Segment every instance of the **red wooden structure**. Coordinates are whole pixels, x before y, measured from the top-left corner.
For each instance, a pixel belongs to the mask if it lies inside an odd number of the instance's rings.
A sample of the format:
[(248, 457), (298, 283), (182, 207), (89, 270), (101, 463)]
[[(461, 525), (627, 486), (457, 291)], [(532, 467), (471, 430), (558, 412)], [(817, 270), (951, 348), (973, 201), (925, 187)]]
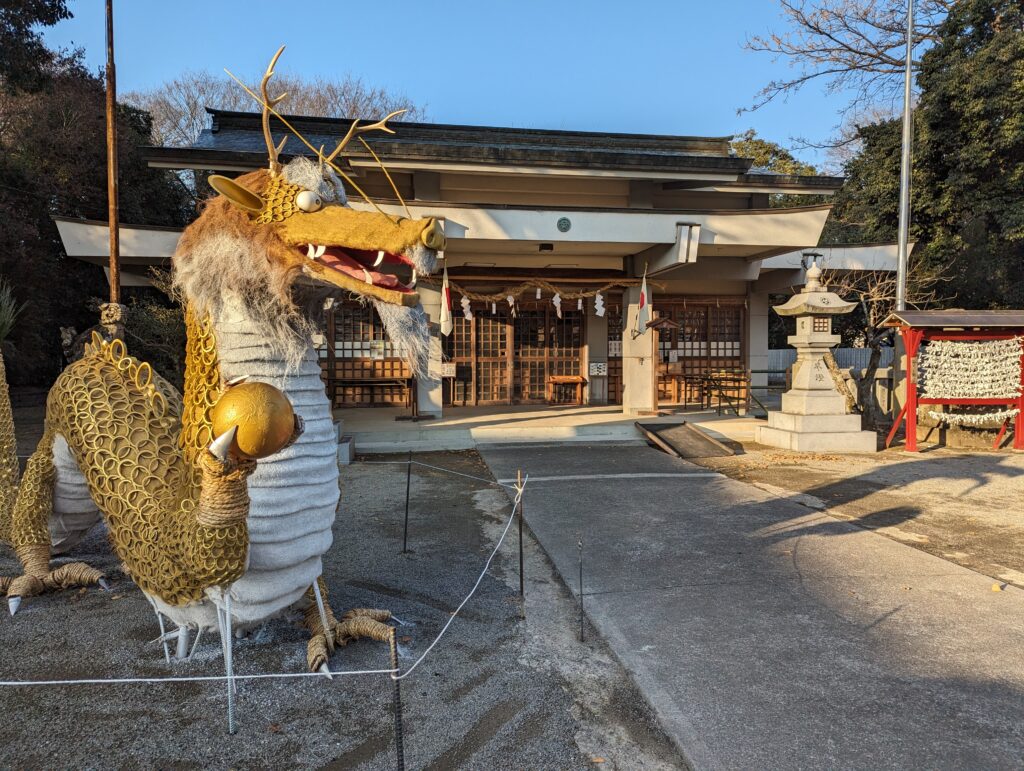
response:
[[(1022, 392), (1018, 396), (1009, 398), (930, 398), (919, 396), (915, 358), (923, 341), (939, 340), (984, 341), (1013, 339), (1024, 336), (1024, 311), (985, 311), (936, 310), (932, 311), (906, 311), (890, 314), (883, 326), (899, 328), (906, 352), (908, 365), (905, 402), (886, 440), (886, 448), (890, 445), (901, 423), (906, 422), (906, 435), (905, 450), (917, 452), (917, 420), (918, 406), (924, 404), (975, 406), (999, 406), (1019, 410), (1013, 419), (1014, 427), (1013, 449), (1024, 450), (1024, 350), (1022, 350), (1020, 373)], [(1009, 423), (1009, 418), (1003, 422), (992, 449), (997, 449), (1005, 434)]]

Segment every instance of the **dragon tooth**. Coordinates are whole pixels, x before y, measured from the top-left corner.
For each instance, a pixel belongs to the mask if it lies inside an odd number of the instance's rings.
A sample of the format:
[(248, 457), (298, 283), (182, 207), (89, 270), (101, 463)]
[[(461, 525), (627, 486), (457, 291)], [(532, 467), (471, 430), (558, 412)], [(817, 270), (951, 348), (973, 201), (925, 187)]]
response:
[(317, 245), (314, 253), (314, 257), (317, 258), (321, 257), (326, 251), (326, 246), (322, 245)]
[(383, 250), (379, 250), (378, 253), (377, 258), (373, 266), (375, 268), (380, 266), (383, 261), (385, 256), (385, 252)]
[(371, 285), (374, 284), (372, 276), (368, 270), (364, 267), (362, 269), (364, 274), (364, 278), (365, 282)]
[(308, 243), (307, 256), (310, 259), (314, 259), (314, 246), (312, 243)]
[(413, 268), (411, 281), (410, 285), (411, 287), (415, 287), (417, 282), (417, 271)]

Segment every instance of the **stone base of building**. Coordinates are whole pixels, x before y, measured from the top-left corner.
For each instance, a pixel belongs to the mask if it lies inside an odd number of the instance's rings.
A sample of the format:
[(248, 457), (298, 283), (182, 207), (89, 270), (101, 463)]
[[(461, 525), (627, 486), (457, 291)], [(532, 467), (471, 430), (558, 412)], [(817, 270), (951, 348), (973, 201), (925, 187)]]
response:
[(767, 426), (758, 426), (755, 432), (755, 441), (760, 444), (796, 451), (819, 452), (857, 452), (872, 453), (878, 450), (878, 438), (874, 432), (860, 430), (861, 416), (851, 414), (813, 415), (769, 412)]

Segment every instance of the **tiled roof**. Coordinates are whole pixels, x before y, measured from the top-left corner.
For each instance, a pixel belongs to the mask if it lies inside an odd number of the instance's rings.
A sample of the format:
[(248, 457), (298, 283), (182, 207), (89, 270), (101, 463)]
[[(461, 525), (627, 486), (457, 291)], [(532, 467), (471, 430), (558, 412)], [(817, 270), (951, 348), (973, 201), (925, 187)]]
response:
[[(696, 137), (544, 130), (404, 122), (395, 124), (396, 135), (377, 133), (367, 137), (377, 153), (386, 160), (514, 165), (572, 168), (681, 172), (707, 171), (729, 174), (742, 174), (752, 165), (749, 160), (730, 156), (729, 137)], [(164, 162), (191, 161), (217, 157), (241, 161), (250, 156), (258, 158), (266, 154), (259, 113), (208, 110), (212, 117), (212, 129), (204, 130), (195, 145), (189, 148), (149, 148), (148, 159)], [(313, 146), (332, 148), (348, 129), (352, 120), (285, 116)], [(284, 148), (283, 159), (290, 154), (313, 154), (293, 136)], [(271, 119), (275, 136), (281, 136), (287, 129), (275, 119)], [(357, 157), (363, 149), (357, 144), (350, 149)]]

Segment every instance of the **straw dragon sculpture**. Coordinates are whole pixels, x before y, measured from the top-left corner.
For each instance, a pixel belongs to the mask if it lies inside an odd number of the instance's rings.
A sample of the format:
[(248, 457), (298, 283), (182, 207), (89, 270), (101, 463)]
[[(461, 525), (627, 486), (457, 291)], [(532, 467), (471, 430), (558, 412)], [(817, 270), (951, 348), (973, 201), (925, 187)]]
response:
[[(82, 358), (65, 368), (48, 395), (44, 434), (19, 483), (9, 402), (4, 381), (0, 397), (0, 537), (12, 545), (25, 571), (16, 578), (0, 578), (0, 594), (6, 591), (12, 615), (24, 599), (44, 591), (107, 583), (101, 572), (79, 561), (50, 569), (51, 555), (69, 552), (102, 516), (118, 559), (158, 612), (175, 622), (187, 640), (187, 629), (216, 628), (228, 594), (235, 628), (250, 627), (288, 611), (300, 614), (311, 636), (306, 654), (311, 672), (322, 669), (335, 646), (363, 636), (387, 640), (389, 612), (357, 609), (337, 620), (326, 603), (321, 557), (329, 549), (339, 495), (336, 435), (311, 335), (328, 299), (348, 292), (374, 303), (393, 340), (405, 349), (416, 372), (424, 371), (428, 328), (414, 288), (416, 273), (431, 273), (445, 237), (435, 219), (412, 219), (350, 209), (334, 160), (356, 134), (373, 129), (390, 131), (384, 122), (351, 128), (334, 152), (315, 161), (300, 156), (282, 166), (269, 123), (277, 101), (266, 92), (280, 49), (265, 73), (260, 90), (270, 167), (237, 178), (211, 177), (217, 192), (180, 240), (174, 259), (174, 281), (186, 304), (187, 343), (185, 385), (182, 396), (147, 364), (131, 357), (119, 339), (108, 342), (95, 335)], [(289, 445), (258, 462), (239, 454), (235, 426), (214, 437), (212, 413), (222, 395), (244, 379), (272, 384), (286, 395), (297, 416)], [(383, 269), (411, 267), (413, 279), (408, 285)], [(323, 611), (315, 599), (314, 582), (324, 598)]]

